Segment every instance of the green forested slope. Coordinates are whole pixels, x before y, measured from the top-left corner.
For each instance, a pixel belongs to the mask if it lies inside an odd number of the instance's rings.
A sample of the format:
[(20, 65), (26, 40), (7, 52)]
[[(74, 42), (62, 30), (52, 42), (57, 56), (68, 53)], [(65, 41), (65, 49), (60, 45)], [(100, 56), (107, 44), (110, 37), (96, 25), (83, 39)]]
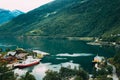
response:
[(0, 34), (3, 35), (10, 35), (8, 34), (15, 35), (31, 35), (50, 36), (64, 37), (69, 36), (98, 36), (108, 37), (112, 34), (119, 34), (120, 32), (120, 0), (57, 0), (53, 2), (40, 7), (26, 14), (20, 16), (14, 19), (8, 23), (4, 25), (0, 26)]

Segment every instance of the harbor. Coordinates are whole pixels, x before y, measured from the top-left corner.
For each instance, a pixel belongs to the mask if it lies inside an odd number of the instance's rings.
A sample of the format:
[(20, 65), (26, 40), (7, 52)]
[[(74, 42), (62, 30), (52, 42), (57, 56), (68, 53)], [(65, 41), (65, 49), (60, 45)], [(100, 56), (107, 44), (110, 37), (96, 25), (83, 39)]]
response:
[[(63, 39), (47, 39), (35, 38), (35, 39), (28, 37), (30, 38), (21, 39), (23, 40), (16, 38), (8, 38), (6, 39), (10, 41), (8, 41), (2, 40), (4, 39), (0, 39), (2, 51), (1, 54), (3, 54), (5, 57), (5, 53), (7, 55), (5, 58), (7, 59), (8, 56), (16, 54), (16, 57), (18, 58), (16, 59), (17, 58), (10, 59), (14, 61), (12, 61), (8, 60), (9, 64), (16, 64), (19, 62), (19, 64), (21, 64), (25, 62), (28, 56), (32, 56), (34, 60), (35, 59), (40, 59), (40, 60), (39, 64), (37, 64), (27, 67), (20, 69), (19, 68), (11, 69), (15, 72), (14, 73), (20, 76), (24, 75), (25, 73), (29, 71), (31, 74), (35, 76), (36, 80), (43, 80), (44, 75), (45, 77), (45, 73), (47, 70), (51, 70), (60, 71), (58, 70), (62, 67), (60, 66), (66, 67), (70, 65), (71, 65), (72, 69), (73, 68), (80, 65), (83, 68), (88, 72), (91, 74), (92, 74), (92, 70), (93, 66), (92, 65), (92, 61), (97, 54), (100, 56), (103, 56), (108, 58), (113, 56), (114, 54), (114, 50), (113, 48), (103, 47), (96, 46), (92, 45), (88, 45), (86, 42), (82, 41), (67, 40)], [(20, 54), (17, 54), (16, 53), (16, 50), (19, 50), (17, 51), (18, 53), (20, 52)], [(39, 53), (37, 54), (32, 54), (34, 53)], [(9, 51), (8, 47), (9, 48), (11, 49)], [(20, 51), (21, 49), (23, 51)], [(7, 48), (8, 50), (6, 51)], [(12, 65), (10, 66), (13, 67)], [(17, 57), (18, 55), (19, 57)], [(13, 40), (15, 41), (12, 41)], [(20, 47), (17, 47), (18, 46)]]
[(3, 63), (7, 63), (7, 65), (6, 66), (10, 69), (20, 68), (20, 69), (32, 66), (39, 64), (41, 59), (46, 56), (50, 54), (37, 50), (29, 51), (25, 50), (22, 48), (16, 48), (16, 50), (6, 52), (3, 54), (1, 54), (0, 58), (0, 62)]

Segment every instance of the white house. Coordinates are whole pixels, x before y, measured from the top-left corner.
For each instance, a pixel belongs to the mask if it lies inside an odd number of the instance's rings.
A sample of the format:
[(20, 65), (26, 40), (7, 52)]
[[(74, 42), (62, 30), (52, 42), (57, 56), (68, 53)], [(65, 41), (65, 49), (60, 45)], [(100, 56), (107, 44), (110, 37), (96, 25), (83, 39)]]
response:
[(106, 59), (102, 56), (97, 56), (99, 55), (95, 56), (93, 62), (101, 62), (105, 60)]
[(14, 51), (9, 51), (6, 56), (15, 56), (16, 52)]

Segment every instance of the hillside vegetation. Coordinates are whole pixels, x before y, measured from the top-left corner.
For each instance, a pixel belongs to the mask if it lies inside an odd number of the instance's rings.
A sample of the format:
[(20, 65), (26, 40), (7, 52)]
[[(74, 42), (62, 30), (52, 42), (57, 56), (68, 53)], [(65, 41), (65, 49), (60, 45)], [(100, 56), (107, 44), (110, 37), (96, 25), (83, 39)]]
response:
[[(67, 37), (69, 36), (74, 37), (78, 37), (82, 36), (82, 37), (86, 36), (101, 37), (108, 38), (112, 36), (110, 35), (119, 35), (120, 33), (120, 4), (120, 0), (56, 0), (56, 1), (49, 3), (38, 8), (23, 15), (19, 16), (8, 23), (1, 26), (0, 27), (0, 34), (3, 35), (10, 35), (8, 34), (15, 35), (30, 35), (35, 36), (33, 35), (46, 36), (50, 36), (55, 37), (53, 36), (62, 37)], [(118, 40), (118, 37), (117, 38)]]

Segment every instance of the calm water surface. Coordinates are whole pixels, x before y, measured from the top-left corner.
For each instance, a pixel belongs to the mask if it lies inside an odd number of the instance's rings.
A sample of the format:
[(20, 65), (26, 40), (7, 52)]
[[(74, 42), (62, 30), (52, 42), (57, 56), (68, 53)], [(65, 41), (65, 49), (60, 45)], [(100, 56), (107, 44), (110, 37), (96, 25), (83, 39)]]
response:
[(108, 47), (93, 46), (91, 45), (86, 44), (86, 42), (82, 41), (73, 41), (62, 39), (52, 39), (36, 37), (31, 37), (17, 38), (7, 37), (4, 37), (0, 38), (0, 48), (6, 49), (4, 48), (16, 49), (17, 45), (19, 47), (25, 48), (23, 49), (40, 50), (46, 52), (50, 54), (50, 56), (46, 56), (46, 57), (42, 59), (41, 63), (35, 66), (27, 68), (21, 70), (17, 69), (15, 70), (16, 74), (18, 71), (20, 75), (21, 75), (27, 71), (29, 71), (35, 76), (37, 80), (42, 80), (43, 76), (45, 75), (45, 71), (49, 69), (56, 70), (56, 71), (62, 66), (66, 66), (71, 65), (71, 67), (77, 66), (79, 65), (84, 68), (84, 69), (90, 73), (91, 73), (92, 69), (92, 64), (91, 62), (94, 57), (97, 54), (101, 55), (99, 56), (111, 57), (113, 56), (115, 52), (114, 48)]

